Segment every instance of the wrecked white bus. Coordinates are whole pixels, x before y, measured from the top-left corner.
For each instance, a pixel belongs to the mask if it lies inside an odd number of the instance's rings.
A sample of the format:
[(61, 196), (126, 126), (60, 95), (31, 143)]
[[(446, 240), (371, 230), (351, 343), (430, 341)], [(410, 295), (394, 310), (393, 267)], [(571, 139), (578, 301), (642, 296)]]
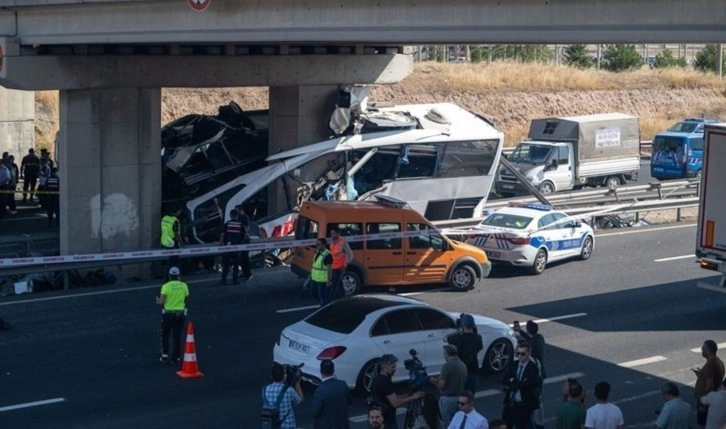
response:
[[(407, 201), (412, 208), (431, 220), (439, 220), (480, 216), (491, 188), (503, 145), (503, 136), (493, 123), (454, 104), (436, 104), (369, 106), (351, 118), (350, 126), (338, 137), (269, 156), (267, 166), (238, 177), (186, 203), (188, 235), (196, 242), (213, 242), (218, 240), (220, 226), (232, 208), (240, 204), (253, 220), (253, 235), (264, 237), (285, 236), (294, 229), (295, 212), (306, 200), (370, 200), (376, 195), (384, 195)], [(279, 208), (273, 213), (267, 212), (270, 206)]]

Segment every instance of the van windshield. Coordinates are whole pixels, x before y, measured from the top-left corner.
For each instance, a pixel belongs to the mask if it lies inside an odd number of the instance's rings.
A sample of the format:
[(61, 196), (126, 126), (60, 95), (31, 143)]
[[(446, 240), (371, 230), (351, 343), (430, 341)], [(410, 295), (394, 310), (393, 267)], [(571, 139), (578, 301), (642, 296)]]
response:
[(509, 159), (509, 161), (517, 163), (530, 163), (534, 165), (539, 165), (544, 164), (553, 148), (552, 146), (526, 143), (520, 143), (513, 152)]

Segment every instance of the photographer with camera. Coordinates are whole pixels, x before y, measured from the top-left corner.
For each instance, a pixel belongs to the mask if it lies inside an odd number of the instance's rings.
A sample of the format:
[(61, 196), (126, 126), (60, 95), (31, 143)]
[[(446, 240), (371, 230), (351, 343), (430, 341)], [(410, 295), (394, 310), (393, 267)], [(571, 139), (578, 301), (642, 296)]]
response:
[(408, 395), (397, 395), (392, 381), (392, 377), (396, 371), (396, 364), (398, 360), (395, 355), (389, 354), (384, 354), (380, 359), (378, 365), (378, 373), (373, 380), (371, 388), (371, 404), (380, 408), (383, 415), (383, 422), (386, 429), (398, 429), (396, 417), (396, 408), (400, 407), (423, 396), (424, 392), (420, 390)]
[(274, 361), (271, 370), (271, 377), (274, 381), (262, 389), (263, 408), (261, 415), (261, 427), (265, 429), (296, 429), (297, 427), (293, 408), (301, 404), (303, 400), (303, 393), (300, 385), (301, 377), (300, 366), (282, 365)]
[(467, 378), (465, 390), (475, 393), (479, 374), (479, 364), (477, 356), (479, 352), (483, 349), (483, 342), (481, 337), (478, 333), (473, 315), (463, 313), (457, 321), (458, 332), (451, 335), (446, 338), (447, 343), (456, 346), (459, 354), (459, 357), (466, 366), (467, 370)]
[(443, 345), (444, 355), (446, 362), (442, 367), (440, 376), (434, 376), (430, 377), (430, 382), (434, 385), (442, 392), (439, 401), (439, 406), (443, 427), (448, 427), (454, 415), (458, 410), (458, 401), (459, 395), (464, 389), (467, 379), (467, 370), (466, 366), (459, 358), (457, 347), (451, 344)]

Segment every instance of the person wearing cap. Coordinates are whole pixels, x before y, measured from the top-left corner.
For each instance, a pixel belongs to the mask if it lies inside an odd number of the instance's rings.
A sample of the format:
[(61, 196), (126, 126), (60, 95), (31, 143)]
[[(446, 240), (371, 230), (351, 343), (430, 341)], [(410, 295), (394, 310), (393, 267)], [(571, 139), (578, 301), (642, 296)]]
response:
[(446, 362), (442, 367), (441, 372), (439, 376), (430, 376), (429, 381), (439, 389), (441, 393), (439, 401), (439, 406), (443, 427), (448, 427), (454, 415), (458, 410), (458, 401), (459, 395), (464, 389), (467, 379), (467, 369), (465, 364), (459, 359), (458, 350), (456, 346), (447, 343), (443, 348), (444, 355)]
[[(185, 322), (187, 312), (186, 307), (186, 300), (189, 295), (188, 285), (180, 280), (180, 272), (179, 268), (174, 266), (169, 269), (169, 280), (162, 286), (160, 295), (156, 297), (156, 303), (162, 307), (161, 340), (161, 355), (159, 359), (161, 363), (168, 363), (172, 362), (177, 363), (181, 362), (182, 338), (182, 334)], [(173, 334), (174, 345), (173, 349), (173, 353), (169, 356), (169, 334)]]
[(344, 381), (336, 379), (334, 375), (335, 366), (333, 360), (325, 359), (320, 362), (321, 383), (317, 388), (314, 394), (312, 402), (312, 408), (314, 421), (313, 426), (314, 429), (349, 429), (350, 426), (348, 414), (348, 407), (351, 403), (351, 399), (347, 385)]
[(396, 417), (396, 408), (400, 407), (423, 396), (425, 391), (421, 390), (408, 395), (397, 395), (392, 381), (392, 377), (395, 373), (398, 360), (395, 355), (389, 354), (384, 354), (380, 359), (378, 363), (378, 373), (373, 380), (371, 386), (371, 394), (376, 406), (381, 408), (383, 416), (383, 422), (386, 429), (398, 429)]
[(22, 179), (24, 179), (23, 184), (23, 202), (27, 202), (27, 197), (28, 189), (30, 189), (30, 202), (33, 203), (33, 198), (36, 188), (40, 166), (40, 160), (35, 154), (33, 148), (30, 148), (27, 155), (22, 158), (20, 169)]
[(467, 371), (467, 378), (465, 390), (475, 393), (478, 379), (479, 371), (478, 353), (483, 349), (483, 342), (481, 337), (477, 331), (475, 321), (473, 316), (469, 314), (462, 314), (459, 319), (460, 329), (457, 333), (449, 335), (445, 340), (450, 344), (456, 346), (460, 359), (466, 365)]

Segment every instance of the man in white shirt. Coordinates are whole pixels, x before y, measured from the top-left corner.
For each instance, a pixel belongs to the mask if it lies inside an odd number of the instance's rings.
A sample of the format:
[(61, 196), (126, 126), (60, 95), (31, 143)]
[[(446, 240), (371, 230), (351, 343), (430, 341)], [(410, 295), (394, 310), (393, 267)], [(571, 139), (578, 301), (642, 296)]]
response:
[(611, 387), (609, 383), (605, 382), (600, 382), (594, 387), (594, 392), (597, 404), (588, 409), (586, 414), (585, 429), (623, 429), (625, 425), (621, 410), (614, 404), (608, 403), (608, 399)]
[(455, 414), (448, 427), (448, 429), (489, 429), (488, 423), (486, 418), (477, 412), (474, 408), (474, 394), (469, 391), (463, 391), (458, 398), (458, 403), (459, 411)]
[(726, 378), (717, 391), (709, 393), (702, 397), (701, 401), (703, 404), (708, 406), (707, 416), (705, 429), (721, 429), (726, 427)]

